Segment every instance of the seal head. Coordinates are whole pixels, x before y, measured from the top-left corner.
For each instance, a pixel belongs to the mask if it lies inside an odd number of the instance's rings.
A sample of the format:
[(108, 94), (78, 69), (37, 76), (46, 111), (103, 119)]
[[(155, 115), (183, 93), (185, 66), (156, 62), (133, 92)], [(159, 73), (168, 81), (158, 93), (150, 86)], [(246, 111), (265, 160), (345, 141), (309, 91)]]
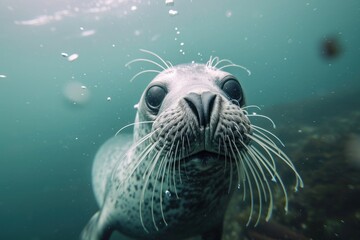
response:
[(210, 68), (203, 64), (191, 64), (189, 65), (181, 65), (174, 67), (159, 74), (149, 85), (145, 91), (140, 101), (138, 112), (138, 121), (154, 121), (151, 130), (146, 132), (138, 131), (141, 135), (136, 137), (139, 139), (149, 132), (153, 132), (151, 139), (152, 143), (156, 144), (157, 150), (161, 150), (169, 154), (176, 154), (179, 149), (186, 149), (186, 153), (181, 154), (181, 158), (187, 157), (200, 152), (206, 152), (221, 155), (231, 151), (228, 141), (232, 141), (236, 146), (240, 148), (249, 143), (250, 139), (246, 135), (251, 134), (250, 121), (241, 108), (245, 103), (245, 98), (241, 85), (235, 77), (228, 73), (212, 68)]

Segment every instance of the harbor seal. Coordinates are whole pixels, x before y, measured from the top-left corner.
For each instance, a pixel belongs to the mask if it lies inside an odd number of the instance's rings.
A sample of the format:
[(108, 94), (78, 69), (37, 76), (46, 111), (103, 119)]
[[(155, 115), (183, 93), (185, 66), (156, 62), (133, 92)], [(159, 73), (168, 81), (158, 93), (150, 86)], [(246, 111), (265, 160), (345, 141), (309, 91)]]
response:
[(254, 212), (258, 212), (257, 223), (262, 215), (262, 205), (264, 201), (268, 202), (267, 220), (270, 218), (273, 206), (272, 186), (277, 184), (284, 190), (286, 211), (288, 201), (285, 185), (277, 171), (276, 162), (282, 162), (294, 172), (296, 180), (295, 189), (302, 185), (302, 181), (293, 164), (275, 143), (279, 139), (267, 130), (251, 123), (250, 117), (260, 117), (270, 119), (262, 115), (251, 115), (248, 110), (253, 106), (245, 106), (245, 96), (241, 85), (235, 76), (223, 70), (229, 67), (239, 67), (248, 70), (226, 59), (212, 58), (205, 64), (194, 63), (174, 66), (150, 51), (141, 50), (160, 61), (143, 58), (133, 60), (129, 64), (137, 62), (149, 62), (162, 70), (144, 70), (134, 76), (149, 72), (159, 73), (146, 88), (138, 102), (133, 136), (120, 133), (108, 141), (100, 148), (95, 157), (92, 173), (93, 190), (100, 209), (90, 220), (81, 234), (81, 240), (104, 240), (109, 239), (113, 231), (117, 231), (131, 238), (138, 239), (182, 239), (198, 235), (205, 239), (221, 239), (224, 213), (233, 192), (239, 190), (250, 196), (251, 208), (248, 225)]

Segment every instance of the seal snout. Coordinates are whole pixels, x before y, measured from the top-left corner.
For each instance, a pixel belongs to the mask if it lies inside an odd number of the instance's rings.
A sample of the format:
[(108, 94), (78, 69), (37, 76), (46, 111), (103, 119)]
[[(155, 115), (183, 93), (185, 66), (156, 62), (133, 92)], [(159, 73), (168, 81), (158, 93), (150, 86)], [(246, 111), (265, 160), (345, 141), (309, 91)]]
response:
[(211, 92), (207, 91), (205, 92), (200, 93), (202, 94), (193, 93), (193, 92), (188, 94), (184, 99), (196, 117), (198, 121), (200, 127), (204, 127), (205, 128), (210, 122), (212, 111), (214, 104), (216, 96), (217, 95)]

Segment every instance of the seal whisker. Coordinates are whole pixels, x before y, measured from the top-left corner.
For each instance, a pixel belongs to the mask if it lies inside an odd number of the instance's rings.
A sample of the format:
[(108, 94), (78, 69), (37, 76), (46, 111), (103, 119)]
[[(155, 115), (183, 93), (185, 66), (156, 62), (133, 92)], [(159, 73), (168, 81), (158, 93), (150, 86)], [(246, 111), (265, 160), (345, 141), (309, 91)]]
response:
[[(224, 152), (223, 151), (224, 159), (224, 174), (226, 173), (227, 165), (227, 146), (223, 135), (221, 139), (222, 139), (222, 140)], [(220, 138), (219, 139), (220, 141)]]
[(154, 121), (143, 121), (141, 122), (136, 122), (128, 124), (118, 130), (115, 135), (116, 136), (123, 130), (131, 126), (133, 126), (141, 124), (150, 123), (154, 123)]
[(179, 198), (177, 190), (175, 174), (176, 174), (176, 162), (180, 160), (181, 159), (177, 159), (178, 147), (180, 142), (178, 141), (177, 140), (177, 144), (176, 144), (174, 157), (172, 165), (172, 178), (174, 186), (175, 196), (176, 194), (176, 196), (178, 200)]
[(247, 168), (243, 160), (241, 163), (242, 167), (244, 170), (245, 175), (247, 183), (248, 183), (248, 187), (250, 195), (250, 212), (249, 216), (248, 221), (246, 224), (246, 226), (250, 226), (249, 225), (251, 221), (254, 209), (254, 201), (253, 196), (252, 183), (250, 178), (249, 175)]
[(132, 175), (138, 168), (143, 162), (149, 154), (151, 152), (155, 149), (155, 144), (153, 145), (149, 145), (145, 147), (141, 153), (140, 153), (138, 158), (136, 159), (138, 160), (133, 162), (136, 163), (133, 167), (129, 173), (128, 177), (131, 177)]
[[(189, 154), (189, 152), (191, 148), (190, 139), (189, 141), (189, 137), (186, 133), (185, 137), (186, 135), (187, 145), (187, 149), (185, 149), (187, 157)], [(187, 166), (185, 163), (185, 169), (184, 167), (185, 173), (185, 175), (187, 179), (189, 179), (188, 170), (187, 171)]]
[(206, 66), (210, 68), (212, 68), (215, 61), (216, 61), (220, 58), (216, 57), (213, 57), (211, 55), (209, 59), (206, 63)]
[(213, 66), (214, 68), (218, 68), (219, 64), (225, 63), (225, 65), (228, 64), (226, 65), (234, 64), (231, 60), (227, 59), (223, 59), (219, 60), (219, 58), (217, 62), (216, 60), (216, 62)]
[[(256, 154), (254, 154), (252, 149), (248, 147), (247, 150), (248, 151), (245, 155), (244, 153), (244, 158), (247, 158), (252, 166), (255, 170), (255, 172), (258, 178), (263, 191), (264, 197), (265, 202), (267, 202), (267, 194), (265, 190), (265, 188), (263, 184), (264, 180), (266, 183), (268, 182), (264, 172), (261, 165), (260, 164), (258, 158)], [(259, 170), (261, 174), (261, 176), (260, 177)], [(254, 167), (256, 166), (257, 168)], [(262, 179), (261, 177), (262, 175)]]
[[(260, 158), (263, 158), (257, 154), (254, 150), (257, 150), (252, 146), (250, 146), (249, 150), (248, 148), (249, 154), (251, 151), (253, 155), (252, 159), (255, 163), (258, 168), (261, 172), (262, 174), (263, 180), (266, 184), (269, 195), (269, 202), (267, 215), (265, 219), (267, 222), (271, 217), (273, 209), (273, 199), (272, 190), (267, 179), (261, 165), (264, 165), (262, 162), (260, 166), (259, 160), (260, 162), (264, 161)], [(270, 175), (272, 175), (272, 173), (268, 168), (266, 165), (265, 167)]]
[(152, 64), (160, 68), (162, 69), (160, 70), (166, 70), (167, 68), (152, 60), (144, 58), (136, 58), (138, 59), (134, 59), (125, 64), (125, 67), (129, 67), (132, 64), (138, 62), (147, 62)]
[[(251, 161), (253, 161), (245, 156), (244, 161), (247, 165), (249, 170), (250, 170), (251, 174), (256, 186), (258, 192), (257, 195), (259, 199), (258, 200), (259, 204), (258, 215), (257, 219), (254, 225), (255, 227), (258, 224), (261, 216), (262, 210), (262, 193), (265, 191), (261, 180), (259, 180), (259, 175), (256, 169), (254, 169), (254, 167)], [(263, 192), (261, 192), (260, 185), (261, 185)], [(260, 181), (261, 184), (259, 184), (259, 181)]]
[(297, 191), (299, 186), (302, 188), (303, 186), (303, 182), (295, 167), (291, 161), (284, 152), (275, 145), (271, 145), (271, 143), (262, 137), (258, 135), (256, 137), (250, 136), (249, 137), (260, 145), (264, 150), (267, 149), (277, 156), (285, 163), (290, 167), (295, 174), (296, 182), (295, 187), (295, 191)]
[[(153, 206), (154, 204), (154, 199), (155, 191), (157, 184), (157, 183), (159, 179), (159, 175), (162, 170), (163, 167), (164, 169), (164, 162), (166, 162), (165, 158), (163, 157), (160, 161), (157, 171), (155, 179), (155, 181), (152, 193), (152, 198), (151, 209), (153, 222), (156, 227), (154, 215), (154, 211)], [(162, 204), (162, 185), (160, 187), (159, 195), (160, 201), (159, 203), (163, 221), (167, 227), (167, 223), (164, 216)], [(158, 154), (161, 155), (161, 154), (162, 153)], [(162, 184), (162, 182), (160, 183)]]
[(241, 187), (241, 183), (243, 186), (243, 201), (247, 200), (246, 199), (246, 178), (245, 174), (246, 174), (242, 166), (243, 158), (243, 157), (240, 150), (234, 145), (236, 150), (238, 154), (236, 159), (239, 166), (239, 170), (238, 177), (239, 175), (239, 180), (237, 188), (240, 189)]
[[(143, 219), (142, 212), (142, 204), (144, 203), (144, 199), (145, 191), (148, 186), (148, 179), (146, 178), (143, 186), (142, 187), (139, 203), (139, 215), (141, 224), (145, 232), (149, 233), (149, 231), (145, 226)], [(152, 161), (157, 155), (158, 154), (154, 154), (154, 155), (151, 160)]]
[[(277, 167), (276, 166), (275, 161), (272, 154), (270, 153), (266, 147), (262, 147), (263, 149), (270, 158), (274, 169), (275, 169), (275, 172)], [(251, 139), (257, 143), (258, 144), (260, 144), (260, 142), (258, 141), (253, 140), (253, 138), (257, 137), (258, 135), (255, 133), (254, 132)], [(272, 179), (275, 181), (276, 181), (276, 179)], [(263, 141), (261, 144), (264, 144)], [(269, 143), (271, 144), (270, 141)], [(276, 146), (275, 143), (274, 145)]]
[[(254, 160), (255, 161), (259, 161), (264, 168), (265, 166), (266, 171), (270, 174), (271, 178), (271, 181), (276, 182), (276, 177), (275, 177), (277, 172), (273, 165), (270, 164), (268, 159), (257, 149), (253, 146), (246, 147), (247, 151), (248, 149), (248, 153)], [(262, 169), (262, 167), (259, 168)]]
[(242, 69), (246, 71), (249, 77), (251, 75), (251, 71), (245, 67), (244, 66), (232, 63), (232, 64), (225, 65), (218, 68), (220, 70), (224, 70), (226, 68), (232, 67), (236, 67)]
[(261, 108), (257, 105), (246, 105), (248, 106), (244, 106), (243, 105), (242, 110), (245, 110), (251, 108), (255, 108), (259, 110), (261, 110)]
[[(166, 180), (169, 187), (170, 190), (172, 188), (171, 184), (172, 186), (171, 175), (171, 169), (172, 169), (171, 167), (174, 160), (174, 153), (172, 150), (171, 153), (168, 158), (169, 163), (167, 167), (167, 172), (166, 174), (167, 178)], [(173, 149), (172, 147), (171, 150)]]
[(144, 156), (149, 156), (150, 158), (151, 159), (147, 159), (148, 163), (148, 164), (147, 168), (143, 171), (142, 175), (142, 179), (146, 179), (147, 177), (147, 176), (151, 175), (151, 173), (153, 170), (154, 165), (152, 165), (157, 163), (155, 162), (160, 156), (158, 155), (162, 154), (162, 153), (164, 146), (158, 151), (151, 154), (151, 151), (154, 149), (156, 149), (156, 147), (158, 144), (158, 142), (156, 142), (153, 144), (153, 148)]
[[(237, 161), (241, 161), (240, 152), (236, 145), (235, 137), (232, 133), (233, 137), (232, 143), (230, 146), (231, 146), (231, 150), (232, 150), (235, 163), (236, 167), (237, 177), (238, 182), (237, 187), (240, 188), (241, 180), (240, 171), (239, 162)], [(235, 152), (232, 148), (232, 146), (231, 145), (233, 145), (236, 151), (236, 154)], [(240, 160), (239, 158), (240, 156)]]
[[(133, 168), (129, 171), (129, 174), (127, 178), (130, 178), (135, 171), (138, 167), (143, 161), (150, 151), (151, 152), (155, 147), (155, 145), (148, 145), (143, 149), (141, 153), (139, 153), (137, 161), (134, 161), (134, 163), (136, 163)], [(135, 151), (136, 147), (138, 146), (145, 141), (150, 138), (155, 131), (148, 134), (141, 139), (135, 144), (131, 147), (129, 151), (131, 152)], [(111, 179), (114, 180), (116, 176), (115, 176), (119, 169), (121, 161), (119, 161), (115, 164), (114, 169), (114, 170), (111, 175)]]
[[(231, 158), (231, 156), (229, 156), (230, 170), (230, 178), (228, 190), (228, 195), (231, 191), (233, 176), (233, 168)], [(230, 150), (232, 154), (233, 156), (234, 154), (232, 147), (231, 141), (228, 135), (226, 136), (229, 143)]]
[(185, 142), (184, 142), (185, 140), (183, 136), (181, 134), (181, 143), (182, 141), (181, 149), (180, 153), (181, 152), (180, 158), (178, 162), (178, 172), (179, 180), (180, 184), (182, 184), (181, 169), (181, 160), (183, 160), (185, 156)]
[[(264, 149), (266, 153), (267, 153), (270, 158), (273, 165), (273, 167), (276, 171), (276, 167), (275, 160), (273, 158), (272, 154), (270, 154), (270, 153), (265, 147)], [(238, 127), (235, 124), (235, 126), (237, 130), (237, 131), (240, 135), (241, 137), (241, 133)], [(275, 146), (277, 145), (270, 139), (270, 140), (273, 144)], [(276, 179), (272, 176), (274, 178), (271, 180), (276, 181)], [(244, 147), (247, 148), (248, 148), (247, 146), (243, 144)], [(250, 125), (253, 126), (255, 125)], [(265, 157), (264, 159), (266, 159)]]
[(212, 60), (212, 56), (210, 56), (208, 61), (205, 63), (206, 67), (211, 67), (210, 63)]
[(173, 64), (169, 61), (168, 60), (166, 61), (170, 67), (173, 67)]
[(258, 114), (256, 112), (254, 112), (250, 114), (249, 113), (245, 115), (247, 116), (250, 117), (255, 117), (264, 118), (270, 121), (274, 129), (276, 128), (276, 126), (273, 120), (269, 117), (264, 115)]
[(159, 194), (160, 200), (160, 209), (163, 221), (167, 227), (168, 224), (165, 218), (163, 208), (163, 187), (165, 175), (168, 162), (167, 159), (166, 154), (163, 158), (162, 162), (166, 162), (165, 163), (162, 170), (161, 182)]
[[(146, 173), (149, 169), (151, 165), (152, 164), (149, 164), (144, 172), (143, 179)], [(165, 140), (167, 138), (171, 131), (171, 129), (174, 127), (172, 127), (168, 133), (166, 135)], [(155, 148), (157, 144), (160, 143), (159, 140), (154, 144)], [(159, 135), (161, 135), (164, 130), (164, 128), (160, 133)], [(165, 148), (166, 145), (164, 145), (163, 144), (162, 149)]]
[[(284, 184), (279, 174), (278, 173), (268, 161), (266, 158), (261, 158), (264, 160), (260, 162), (263, 164), (264, 168), (266, 164), (272, 171), (277, 180), (276, 183), (279, 182), (284, 194), (285, 200), (285, 204), (284, 208), (287, 213), (288, 209), (288, 198), (286, 189)], [(256, 152), (259, 153), (259, 152), (260, 151), (253, 147), (252, 149)], [(297, 173), (296, 171), (295, 169), (295, 173)]]
[[(149, 180), (158, 162), (158, 160), (161, 155), (164, 148), (164, 145), (158, 152), (154, 154), (150, 161), (149, 166), (151, 166), (146, 175), (140, 198), (139, 205), (139, 211), (141, 223), (145, 231), (149, 232), (148, 231), (144, 224), (142, 216), (142, 205), (144, 202), (145, 190), (148, 188), (149, 184)], [(154, 220), (154, 216), (152, 211), (152, 213), (153, 225), (157, 231), (159, 230), (157, 226), (155, 221)], [(152, 184), (152, 187), (155, 188), (154, 184)]]
[[(161, 168), (161, 165), (162, 161), (160, 161), (160, 163), (157, 169), (157, 171), (154, 181), (155, 179), (153, 186), (151, 200), (151, 213), (153, 224), (156, 230), (159, 231), (159, 230), (156, 223), (154, 213), (154, 199), (155, 191), (158, 179), (159, 172)], [(160, 157), (160, 154), (159, 155)]]
[(171, 63), (169, 67), (169, 65), (165, 60), (155, 53), (151, 51), (143, 49), (140, 49), (140, 51), (150, 54), (156, 57), (157, 58), (164, 64), (165, 68), (164, 70), (167, 69), (169, 69), (171, 65)]
[(150, 69), (146, 70), (143, 70), (134, 75), (130, 80), (130, 82), (132, 82), (139, 76), (146, 73), (158, 73), (158, 74), (162, 71), (157, 70)]
[[(270, 135), (276, 139), (284, 148), (286, 146), (283, 143), (276, 135), (269, 131), (263, 128), (256, 125), (252, 124), (252, 129), (265, 137), (269, 140), (271, 140), (265, 133), (269, 134)], [(272, 144), (276, 145), (275, 143)]]
[(238, 184), (237, 186), (239, 190), (240, 189), (241, 183), (241, 176), (243, 175), (241, 171), (240, 165), (243, 160), (242, 156), (240, 155), (240, 151), (236, 145), (235, 141), (233, 141), (233, 145), (235, 149), (237, 154), (235, 154), (235, 162), (237, 170), (237, 174)]

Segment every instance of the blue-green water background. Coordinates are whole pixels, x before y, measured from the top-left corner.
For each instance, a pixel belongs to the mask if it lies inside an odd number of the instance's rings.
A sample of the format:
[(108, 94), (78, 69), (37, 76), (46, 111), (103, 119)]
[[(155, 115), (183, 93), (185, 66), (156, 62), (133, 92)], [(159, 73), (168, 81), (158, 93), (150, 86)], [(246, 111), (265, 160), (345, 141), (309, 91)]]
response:
[[(251, 76), (240, 70), (232, 71), (240, 80), (246, 93), (248, 104), (257, 104), (265, 108), (280, 104), (304, 101), (351, 90), (359, 87), (360, 63), (360, 0), (312, 0), (304, 1), (276, 0), (223, 0), (175, 0), (175, 7), (165, 6), (164, 0), (134, 1), (36, 0), (30, 1), (1, 0), (0, 6), (0, 108), (0, 239), (76, 239), (84, 225), (97, 208), (90, 185), (90, 178), (92, 159), (99, 146), (123, 126), (133, 121), (135, 111), (133, 107), (153, 75), (144, 75), (132, 82), (128, 80), (141, 69), (141, 64), (134, 64), (131, 69), (124, 67), (126, 62), (145, 55), (139, 52), (140, 48), (152, 50), (173, 63), (206, 62), (211, 55), (229, 59), (252, 70)], [(64, 89), (69, 82), (79, 82), (86, 87), (90, 97), (85, 103), (73, 105), (64, 94)], [(324, 59), (321, 55), (320, 43), (328, 36), (335, 36), (343, 47), (338, 59)], [(71, 62), (60, 56), (62, 52), (79, 54), (79, 58)], [(169, 9), (175, 9), (180, 13), (176, 16), (168, 16)], [(82, 36), (83, 32), (93, 30), (91, 36)]]

